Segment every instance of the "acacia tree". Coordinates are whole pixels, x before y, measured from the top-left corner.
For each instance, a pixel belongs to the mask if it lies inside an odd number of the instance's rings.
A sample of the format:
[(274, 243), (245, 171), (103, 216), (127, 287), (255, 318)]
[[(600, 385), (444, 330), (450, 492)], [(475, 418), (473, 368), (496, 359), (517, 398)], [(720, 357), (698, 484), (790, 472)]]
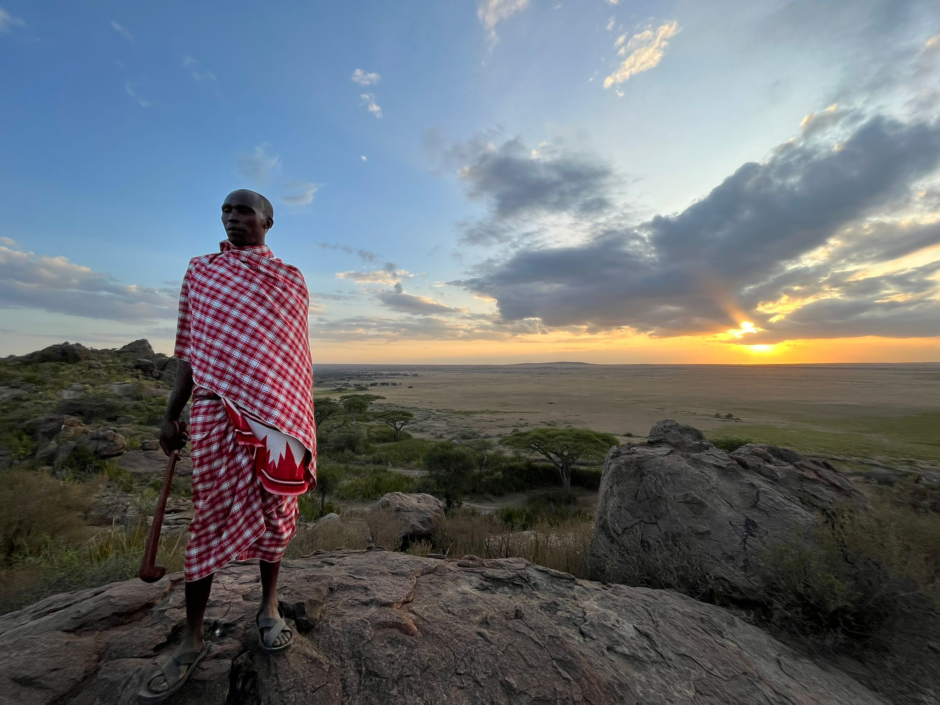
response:
[(572, 469), (579, 460), (599, 460), (604, 458), (611, 447), (619, 444), (616, 438), (610, 434), (596, 432), (588, 429), (578, 429), (540, 428), (520, 433), (510, 434), (502, 439), (501, 444), (509, 448), (526, 453), (535, 453), (550, 461), (557, 469), (565, 492), (570, 491)]
[(315, 425), (318, 429), (327, 419), (342, 411), (343, 407), (333, 399), (329, 398), (322, 398), (315, 401), (314, 406)]
[(469, 441), (467, 445), (477, 451), (478, 455), (478, 465), (477, 488), (478, 491), (482, 490), (490, 452), (494, 450), (494, 444), (490, 439), (484, 438), (476, 438)]
[(322, 466), (317, 469), (316, 486), (316, 492), (320, 494), (321, 503), (320, 508), (320, 515), (322, 516), (324, 511), (326, 498), (327, 494), (334, 492), (337, 488), (339, 484), (339, 477), (332, 468)]
[(476, 468), (477, 462), (474, 451), (467, 447), (449, 441), (436, 444), (429, 449), (423, 459), (425, 468), (431, 476), (439, 492), (443, 494), (447, 511), (459, 505), (470, 483), (471, 472)]
[(392, 427), (395, 431), (396, 441), (399, 441), (401, 432), (405, 425), (413, 422), (415, 416), (411, 412), (400, 410), (389, 410), (381, 412), (375, 416), (376, 419)]
[(362, 394), (360, 395), (347, 395), (341, 396), (341, 401), (345, 410), (352, 418), (354, 425), (357, 425), (356, 416), (365, 414), (368, 410), (369, 406), (373, 400), (384, 399), (383, 396), (368, 394)]

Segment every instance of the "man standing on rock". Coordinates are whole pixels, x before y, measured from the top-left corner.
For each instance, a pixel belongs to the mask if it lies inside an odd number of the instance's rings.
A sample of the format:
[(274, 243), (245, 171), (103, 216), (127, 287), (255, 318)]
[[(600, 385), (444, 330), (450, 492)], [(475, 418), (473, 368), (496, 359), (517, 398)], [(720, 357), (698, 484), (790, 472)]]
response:
[[(192, 259), (182, 284), (175, 352), (180, 367), (162, 425), (160, 443), (166, 454), (192, 440), (194, 515), (185, 557), (186, 630), (180, 646), (141, 691), (142, 702), (161, 701), (182, 687), (210, 646), (204, 638), (204, 618), (214, 573), (233, 560), (260, 558), (262, 597), (256, 621), (261, 649), (269, 654), (287, 650), (294, 636), (280, 613), (276, 587), (281, 557), (296, 532), (297, 497), (316, 483), (316, 446), (312, 392), (312, 368), (308, 334), (309, 296), (301, 271), (275, 258), (264, 241), (274, 222), (272, 205), (263, 195), (245, 189), (229, 193), (222, 206), (222, 220), (228, 239), (220, 244), (221, 252)], [(181, 431), (180, 415), (192, 395), (191, 432)]]

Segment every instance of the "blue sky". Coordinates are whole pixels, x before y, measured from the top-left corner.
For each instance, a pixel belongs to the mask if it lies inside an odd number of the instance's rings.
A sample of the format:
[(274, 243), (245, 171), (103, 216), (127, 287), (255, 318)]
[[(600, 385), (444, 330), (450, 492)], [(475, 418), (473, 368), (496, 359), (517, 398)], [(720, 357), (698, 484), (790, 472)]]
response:
[(312, 293), (311, 332), (315, 361), (508, 361), (567, 358), (609, 362), (740, 361), (757, 350), (799, 350), (815, 360), (866, 347), (885, 359), (940, 359), (938, 285), (940, 126), (936, 124), (940, 50), (940, 6), (917, 1), (633, 2), (625, 0), (284, 3), (239, 2), (159, 3), (0, 0), (0, 184), (7, 196), (0, 254), (0, 354), (23, 353), (66, 338), (105, 348), (142, 336), (170, 351), (176, 294), (189, 257), (214, 250), (223, 235), (217, 212), (225, 193), (240, 186), (258, 190), (275, 202), (276, 224), (268, 239), (276, 255), (302, 268)]

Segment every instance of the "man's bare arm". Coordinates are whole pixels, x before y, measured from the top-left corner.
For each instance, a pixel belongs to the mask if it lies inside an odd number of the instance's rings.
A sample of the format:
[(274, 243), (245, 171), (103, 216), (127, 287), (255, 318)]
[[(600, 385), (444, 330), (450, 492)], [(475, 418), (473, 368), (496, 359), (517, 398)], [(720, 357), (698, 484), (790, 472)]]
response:
[(187, 362), (179, 359), (177, 373), (174, 386), (162, 422), (160, 436), (160, 444), (165, 453), (169, 455), (171, 451), (182, 447), (188, 438), (188, 433), (180, 433), (177, 423), (180, 419), (182, 413), (192, 394), (194, 385), (191, 365)]

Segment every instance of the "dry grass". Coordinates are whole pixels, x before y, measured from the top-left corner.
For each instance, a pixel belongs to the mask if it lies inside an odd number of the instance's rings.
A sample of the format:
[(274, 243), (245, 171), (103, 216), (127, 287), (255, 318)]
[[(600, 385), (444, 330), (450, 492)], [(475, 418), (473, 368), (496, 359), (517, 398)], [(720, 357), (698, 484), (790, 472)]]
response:
[(434, 543), (438, 551), (452, 557), (460, 557), (469, 553), (484, 558), (520, 557), (534, 563), (584, 578), (590, 578), (589, 548), (594, 529), (593, 521), (576, 519), (551, 525), (544, 523), (535, 525), (530, 531), (512, 532), (494, 515), (484, 515), (463, 511), (446, 517), (435, 538)]

